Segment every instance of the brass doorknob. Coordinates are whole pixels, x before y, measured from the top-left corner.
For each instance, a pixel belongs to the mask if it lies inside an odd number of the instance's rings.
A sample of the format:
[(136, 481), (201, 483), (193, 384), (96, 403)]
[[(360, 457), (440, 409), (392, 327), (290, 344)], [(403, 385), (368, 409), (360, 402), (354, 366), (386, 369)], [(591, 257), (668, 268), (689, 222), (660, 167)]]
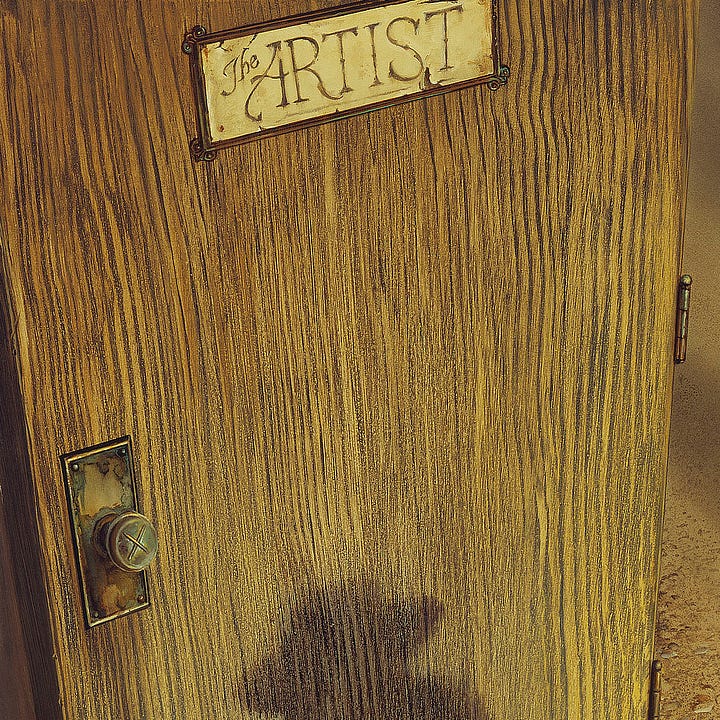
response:
[(156, 529), (147, 517), (135, 512), (127, 512), (120, 514), (112, 514), (104, 516), (96, 523), (93, 534), (94, 543), (99, 550), (111, 560), (114, 565), (127, 572), (139, 572), (145, 569), (152, 561), (157, 553), (158, 541)]

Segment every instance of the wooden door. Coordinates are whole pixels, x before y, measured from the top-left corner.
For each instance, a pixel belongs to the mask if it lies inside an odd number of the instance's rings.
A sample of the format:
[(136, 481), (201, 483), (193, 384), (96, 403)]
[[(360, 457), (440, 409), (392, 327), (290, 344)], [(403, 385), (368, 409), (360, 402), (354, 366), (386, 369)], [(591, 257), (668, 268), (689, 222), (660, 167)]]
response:
[[(219, 30), (333, 5), (323, 0), (187, 1), (2, 2), (4, 64), (2, 266), (4, 298), (3, 563), (17, 589), (5, 635), (17, 666), (14, 717), (85, 719), (378, 718), (513, 720), (643, 719), (647, 703), (672, 371), (672, 338), (684, 192), (686, 121), (694, 3), (675, 1), (503, 0), (500, 4), (501, 58), (511, 69), (510, 83), (499, 91), (469, 88), (223, 151), (213, 163), (193, 163), (187, 150), (196, 122), (183, 36), (195, 23)], [(142, 507), (157, 525), (162, 547), (149, 575), (152, 607), (100, 627), (85, 628), (59, 455), (127, 434), (132, 436)]]

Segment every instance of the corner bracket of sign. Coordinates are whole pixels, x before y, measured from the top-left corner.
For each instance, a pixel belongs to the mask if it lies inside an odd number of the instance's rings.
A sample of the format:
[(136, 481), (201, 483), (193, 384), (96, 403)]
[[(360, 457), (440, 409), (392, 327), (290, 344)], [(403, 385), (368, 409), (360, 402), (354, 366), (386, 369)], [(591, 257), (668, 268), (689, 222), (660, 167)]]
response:
[(489, 79), (488, 84), (490, 90), (495, 91), (499, 90), (502, 86), (507, 85), (510, 75), (510, 67), (501, 64), (497, 74)]
[(192, 55), (195, 51), (199, 42), (207, 35), (207, 29), (201, 25), (197, 25), (187, 32), (182, 43), (182, 51), (188, 55)]
[[(198, 132), (190, 143), (190, 154), (196, 162), (215, 160), (218, 150), (424, 98), (474, 86), (485, 85), (495, 92), (508, 83), (510, 71), (499, 59), (497, 0), (488, 3), (465, 0), (434, 0), (430, 7), (426, 0), (363, 0), (342, 6), (212, 33), (199, 24), (185, 34), (181, 48), (189, 57)], [(351, 41), (355, 44), (352, 55), (346, 52)]]
[(190, 144), (190, 150), (193, 160), (197, 162), (203, 162), (201, 161), (209, 162), (213, 161), (217, 155), (217, 150), (213, 149), (208, 149), (204, 147), (201, 138), (194, 138)]

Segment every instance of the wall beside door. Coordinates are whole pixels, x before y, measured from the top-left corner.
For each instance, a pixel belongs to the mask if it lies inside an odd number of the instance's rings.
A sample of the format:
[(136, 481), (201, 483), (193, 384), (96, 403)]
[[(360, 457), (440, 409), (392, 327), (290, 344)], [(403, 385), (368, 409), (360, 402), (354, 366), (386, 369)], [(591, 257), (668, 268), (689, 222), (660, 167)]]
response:
[(700, 7), (687, 220), (683, 269), (694, 277), (688, 364), (679, 367), (676, 371), (657, 634), (657, 653), (663, 660), (665, 679), (662, 717), (667, 720), (720, 719), (720, 528), (720, 199), (720, 0), (702, 0)]

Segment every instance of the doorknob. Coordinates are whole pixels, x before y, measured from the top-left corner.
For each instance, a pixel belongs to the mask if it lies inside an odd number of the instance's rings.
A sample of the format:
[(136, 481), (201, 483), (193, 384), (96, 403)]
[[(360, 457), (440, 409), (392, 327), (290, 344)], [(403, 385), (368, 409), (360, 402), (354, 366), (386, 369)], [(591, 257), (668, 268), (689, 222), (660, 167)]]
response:
[(70, 519), (74, 537), (80, 584), (87, 624), (91, 627), (150, 606), (148, 579), (146, 569), (156, 556), (158, 549), (158, 537), (153, 523), (140, 512), (135, 478), (132, 444), (129, 436), (61, 456), (68, 494)]
[(149, 519), (137, 512), (125, 512), (106, 515), (96, 522), (93, 532), (93, 540), (96, 548), (108, 558), (118, 568), (127, 572), (140, 572), (150, 565), (157, 552), (158, 541), (156, 529)]

